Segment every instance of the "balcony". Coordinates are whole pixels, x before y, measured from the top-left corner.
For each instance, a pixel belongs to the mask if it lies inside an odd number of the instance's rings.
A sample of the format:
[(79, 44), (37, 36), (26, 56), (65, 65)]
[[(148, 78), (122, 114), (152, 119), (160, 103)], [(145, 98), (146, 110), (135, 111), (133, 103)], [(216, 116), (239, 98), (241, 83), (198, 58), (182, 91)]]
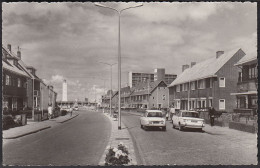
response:
[(250, 81), (246, 81), (238, 82), (237, 87), (238, 85), (238, 91), (241, 92), (256, 91), (257, 91), (257, 84), (258, 86), (257, 80), (248, 80)]

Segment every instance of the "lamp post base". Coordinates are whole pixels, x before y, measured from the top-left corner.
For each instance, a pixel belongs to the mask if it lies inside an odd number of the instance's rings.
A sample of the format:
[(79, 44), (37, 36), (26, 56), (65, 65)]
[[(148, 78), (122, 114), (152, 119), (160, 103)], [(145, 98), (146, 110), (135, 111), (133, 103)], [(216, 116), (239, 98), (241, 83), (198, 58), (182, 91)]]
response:
[(118, 130), (121, 130), (121, 126), (118, 126)]

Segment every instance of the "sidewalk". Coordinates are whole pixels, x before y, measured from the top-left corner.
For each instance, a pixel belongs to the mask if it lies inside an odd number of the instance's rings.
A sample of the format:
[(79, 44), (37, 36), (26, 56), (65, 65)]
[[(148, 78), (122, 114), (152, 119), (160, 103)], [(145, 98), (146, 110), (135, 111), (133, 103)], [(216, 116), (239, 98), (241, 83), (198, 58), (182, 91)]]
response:
[[(128, 147), (129, 153), (130, 163), (127, 165), (137, 165), (137, 162), (135, 154), (133, 142), (131, 137), (126, 127), (122, 121), (121, 124), (121, 130), (118, 130), (118, 120), (109, 116), (110, 115), (106, 113), (102, 113), (111, 120), (111, 133), (108, 145), (106, 146), (109, 147), (117, 147), (120, 142), (121, 142)], [(105, 159), (107, 152), (107, 150), (105, 150), (100, 160), (99, 165), (105, 165)]]
[(13, 139), (28, 135), (34, 133), (50, 128), (61, 123), (63, 123), (76, 117), (80, 114), (76, 113), (74, 113), (71, 117), (70, 114), (69, 114), (48, 120), (42, 121), (41, 122), (27, 121), (27, 125), (18, 127), (11, 128), (7, 130), (4, 130), (2, 131), (3, 135), (3, 139)]

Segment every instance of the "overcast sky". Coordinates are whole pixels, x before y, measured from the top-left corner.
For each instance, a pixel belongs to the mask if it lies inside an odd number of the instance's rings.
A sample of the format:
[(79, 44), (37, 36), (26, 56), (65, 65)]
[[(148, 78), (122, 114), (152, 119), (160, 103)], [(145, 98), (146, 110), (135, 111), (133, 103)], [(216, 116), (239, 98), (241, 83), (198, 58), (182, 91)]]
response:
[[(15, 53), (20, 45), (23, 61), (28, 65), (34, 66), (37, 70), (37, 75), (48, 83), (53, 85), (58, 94), (58, 100), (61, 100), (62, 92), (62, 79), (66, 79), (68, 83), (68, 99), (72, 100), (87, 97), (92, 101), (95, 97), (95, 89), (97, 98), (110, 88), (110, 67), (98, 62), (117, 63), (118, 31), (118, 17), (116, 11), (98, 7), (89, 1), (88, 3), (3, 3), (3, 22), (2, 37), (3, 45), (11, 44)], [(127, 10), (122, 13), (121, 20), (122, 71), (122, 86), (126, 86), (128, 71), (151, 72), (156, 68), (166, 68), (166, 73), (181, 74), (181, 65), (188, 64), (193, 61), (198, 62), (214, 56), (217, 50), (227, 51), (236, 48), (242, 48), (251, 41), (256, 41), (257, 23), (257, 3), (210, 3), (206, 2), (202, 3), (167, 3), (143, 3), (142, 7)], [(102, 4), (119, 9), (135, 5), (137, 3), (102, 3)], [(117, 90), (117, 64), (113, 68), (113, 88)]]

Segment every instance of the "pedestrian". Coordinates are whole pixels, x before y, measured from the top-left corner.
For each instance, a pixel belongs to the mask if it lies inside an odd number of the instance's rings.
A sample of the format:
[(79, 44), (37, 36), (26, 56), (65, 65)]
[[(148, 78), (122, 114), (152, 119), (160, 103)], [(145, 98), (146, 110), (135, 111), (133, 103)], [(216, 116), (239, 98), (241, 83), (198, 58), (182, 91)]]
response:
[(48, 109), (48, 118), (51, 119), (52, 117), (52, 106), (53, 105), (49, 104)]
[(211, 126), (214, 126), (215, 110), (214, 107), (210, 107), (209, 109), (209, 113), (210, 121)]
[(170, 112), (166, 111), (166, 121), (168, 121), (169, 113)]
[(73, 109), (74, 108), (70, 107), (70, 113), (71, 115), (69, 116), (72, 116)]

